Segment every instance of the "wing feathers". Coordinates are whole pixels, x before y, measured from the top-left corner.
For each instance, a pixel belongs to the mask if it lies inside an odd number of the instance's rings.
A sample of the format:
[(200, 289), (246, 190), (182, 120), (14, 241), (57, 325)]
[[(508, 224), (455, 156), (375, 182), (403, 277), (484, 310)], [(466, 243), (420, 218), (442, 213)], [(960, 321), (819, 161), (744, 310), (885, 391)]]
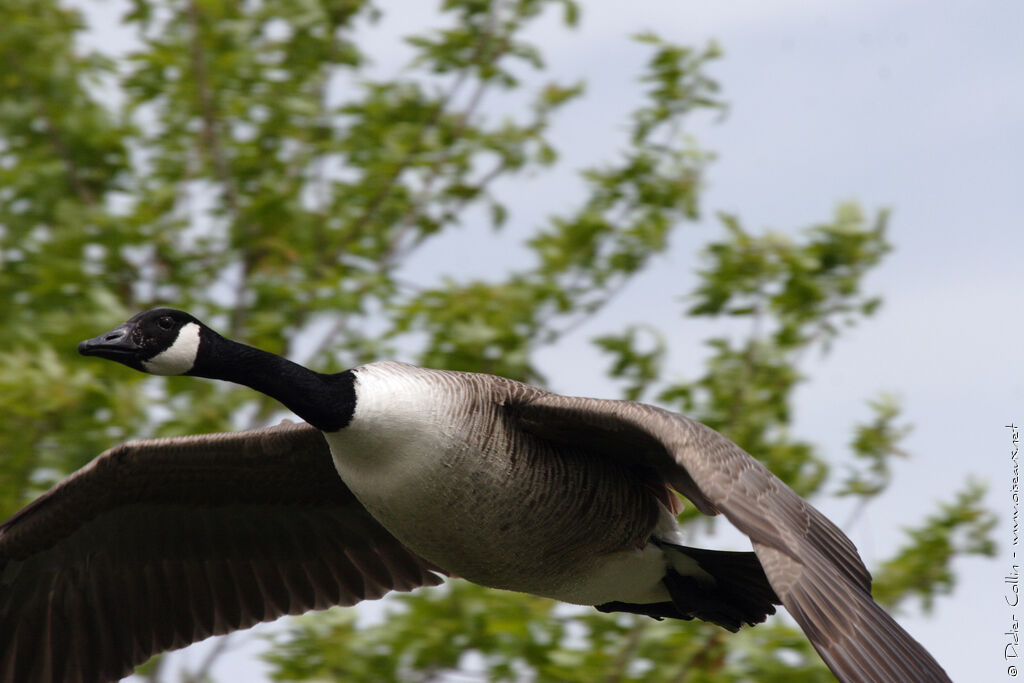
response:
[(155, 653), (279, 617), (336, 604), (351, 604), (389, 592), (440, 583), (433, 567), (401, 545), (366, 512), (336, 474), (323, 436), (308, 425), (284, 425), (266, 430), (129, 443), (105, 453), (0, 526), (0, 676), (0, 680), (116, 680)]
[(772, 588), (835, 675), (842, 681), (949, 681), (941, 666), (870, 597), (871, 577), (852, 542), (837, 527), (747, 453), (717, 432), (688, 418), (644, 404), (568, 397), (538, 391), (506, 405), (510, 415), (526, 432), (564, 443), (605, 443), (600, 452), (626, 459), (641, 459), (705, 513), (723, 513), (733, 525), (749, 536)]

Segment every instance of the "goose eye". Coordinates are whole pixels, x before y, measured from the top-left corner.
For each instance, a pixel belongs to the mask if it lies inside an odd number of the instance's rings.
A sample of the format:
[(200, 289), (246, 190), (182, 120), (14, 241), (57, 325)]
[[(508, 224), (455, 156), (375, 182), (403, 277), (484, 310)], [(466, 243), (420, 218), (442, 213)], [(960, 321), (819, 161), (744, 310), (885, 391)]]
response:
[(174, 323), (173, 319), (169, 316), (162, 316), (157, 320), (157, 324), (161, 329), (165, 330), (169, 330), (173, 327)]

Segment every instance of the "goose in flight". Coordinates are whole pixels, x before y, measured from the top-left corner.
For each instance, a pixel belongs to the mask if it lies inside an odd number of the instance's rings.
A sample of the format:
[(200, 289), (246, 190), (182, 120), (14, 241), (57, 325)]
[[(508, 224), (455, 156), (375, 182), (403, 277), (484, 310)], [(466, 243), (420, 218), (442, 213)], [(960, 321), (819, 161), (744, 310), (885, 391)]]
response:
[[(443, 575), (459, 576), (482, 585), (659, 618), (702, 619), (732, 631), (761, 622), (783, 604), (834, 674), (843, 682), (949, 681), (941, 666), (871, 598), (869, 572), (843, 532), (742, 449), (708, 427), (675, 413), (635, 402), (566, 397), (496, 376), (426, 369), (395, 362), (372, 363), (336, 374), (320, 374), (278, 356), (222, 337), (188, 313), (164, 308), (141, 313), (109, 332), (79, 344), (79, 351), (156, 375), (188, 375), (240, 383), (277, 399), (308, 423), (241, 432), (128, 442), (102, 454), (0, 526), (0, 681), (93, 681), (119, 679), (153, 654), (281, 616), (341, 605), (441, 582)], [(686, 548), (674, 516), (681, 503), (678, 492), (706, 515), (722, 514), (751, 540), (753, 553)]]

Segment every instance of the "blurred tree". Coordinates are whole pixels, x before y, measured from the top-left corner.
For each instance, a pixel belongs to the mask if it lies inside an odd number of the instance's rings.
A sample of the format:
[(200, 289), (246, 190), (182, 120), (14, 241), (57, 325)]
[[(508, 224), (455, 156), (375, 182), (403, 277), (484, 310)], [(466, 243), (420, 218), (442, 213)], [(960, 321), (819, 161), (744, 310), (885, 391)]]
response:
[[(701, 174), (710, 157), (683, 134), (693, 114), (723, 107), (705, 70), (718, 48), (690, 49), (640, 35), (652, 53), (625, 146), (603, 166), (583, 170), (584, 198), (528, 237), (529, 264), (483, 280), (445, 279), (427, 289), (407, 283), (403, 270), (420, 247), (464, 224), (497, 229), (517, 219), (493, 189), (497, 180), (538, 173), (558, 160), (547, 127), (562, 107), (583, 95), (582, 83), (536, 83), (544, 55), (524, 39), (524, 28), (545, 12), (575, 25), (579, 8), (570, 0), (445, 0), (437, 24), (406, 39), (413, 59), (394, 79), (370, 79), (360, 35), (384, 10), (362, 0), (223, 2), (216, 0), (132, 0), (121, 27), (132, 42), (127, 52), (89, 53), (80, 46), (86, 28), (79, 13), (53, 0), (2, 0), (0, 102), (0, 327), (5, 343), (0, 353), (0, 512), (4, 517), (104, 449), (126, 438), (231, 429), (267, 422), (278, 407), (253, 393), (210, 382), (166, 380), (79, 361), (73, 344), (133, 312), (163, 302), (190, 309), (226, 333), (329, 371), (401, 351), (428, 366), (491, 372), (543, 383), (534, 353), (590, 318), (667, 244), (672, 232), (697, 217)], [(392, 599), (384, 625), (365, 627), (353, 609), (295, 620), (268, 656), (279, 678), (358, 680), (434, 680), (461, 669), (481, 678), (564, 680), (829, 680), (829, 675), (801, 635), (784, 618), (728, 638), (714, 627), (597, 613), (452, 581), (447, 588)], [(812, 445), (789, 434), (790, 407), (803, 353), (833, 341), (845, 326), (873, 313), (880, 300), (860, 293), (861, 279), (887, 252), (884, 214), (869, 221), (855, 206), (842, 206), (831, 220), (793, 239), (779, 234), (752, 235), (732, 216), (722, 216), (724, 238), (708, 247), (689, 315), (749, 320), (749, 334), (711, 339), (708, 366), (690, 382), (666, 382), (665, 341), (647, 322), (596, 337), (627, 397), (651, 399), (683, 411), (730, 435), (806, 496), (822, 495), (830, 470)], [(991, 553), (991, 514), (978, 506), (978, 486), (972, 484), (908, 532), (906, 546), (880, 567), (876, 593), (891, 606), (919, 597), (925, 607), (956, 584), (950, 561), (960, 554)], [(872, 421), (854, 427), (851, 467), (839, 491), (860, 506), (883, 494), (891, 479), (889, 460), (901, 454), (898, 406), (879, 398)], [(313, 341), (289, 349), (292, 338)]]

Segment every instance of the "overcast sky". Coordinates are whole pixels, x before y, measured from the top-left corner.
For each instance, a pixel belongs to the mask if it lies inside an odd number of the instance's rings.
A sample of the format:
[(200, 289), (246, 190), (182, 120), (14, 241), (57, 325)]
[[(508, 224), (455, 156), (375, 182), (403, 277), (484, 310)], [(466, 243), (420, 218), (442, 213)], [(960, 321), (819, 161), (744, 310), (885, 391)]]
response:
[[(852, 2), (631, 0), (586, 3), (580, 28), (566, 33), (554, 20), (542, 22), (532, 34), (547, 55), (550, 77), (588, 80), (587, 97), (565, 109), (551, 134), (569, 167), (613, 159), (629, 110), (641, 91), (635, 80), (648, 53), (627, 39), (631, 33), (653, 29), (669, 40), (696, 45), (717, 39), (726, 54), (713, 68), (731, 108), (726, 119), (692, 129), (702, 145), (720, 155), (709, 171), (703, 221), (684, 230), (669, 253), (618, 298), (604, 317), (541, 356), (553, 389), (566, 393), (613, 397), (614, 388), (600, 377), (607, 364), (586, 342), (595, 333), (630, 322), (654, 322), (672, 336), (672, 372), (691, 377), (700, 372), (701, 341), (715, 330), (681, 318), (679, 296), (692, 286), (696, 250), (722, 233), (712, 217), (719, 209), (737, 214), (749, 229), (797, 230), (829, 218), (836, 202), (854, 198), (868, 210), (891, 208), (890, 236), (896, 249), (868, 281), (869, 291), (883, 294), (886, 304), (876, 317), (844, 336), (828, 356), (810, 358), (804, 369), (813, 379), (798, 394), (795, 434), (821, 445), (830, 459), (844, 456), (854, 422), (870, 417), (864, 402), (883, 389), (899, 396), (914, 430), (904, 443), (914, 458), (896, 466), (896, 486), (847, 529), (871, 568), (898, 547), (901, 526), (918, 522), (973, 476), (989, 483), (988, 503), (999, 515), (997, 559), (957, 562), (961, 583), (954, 597), (938, 601), (932, 621), (901, 614), (898, 619), (937, 656), (955, 681), (1010, 680), (1003, 654), (1013, 613), (1003, 600), (1011, 563), (1010, 422), (1024, 423), (1024, 373), (1019, 351), (1024, 335), (1021, 265), (1024, 243), (1019, 217), (1024, 173), (1024, 5), (1018, 2)], [(505, 238), (514, 261), (516, 240), (549, 215), (569, 209), (581, 186), (568, 168), (531, 184), (498, 186), (515, 214)], [(409, 271), (427, 280), (442, 271), (457, 276), (485, 276), (480, 259), (467, 257), (490, 242), (467, 229), (456, 241), (429, 246)], [(379, 28), (374, 52), (381, 75), (395, 72), (404, 56), (393, 36), (419, 28), (432, 15), (427, 3), (405, 2), (400, 15)], [(216, 671), (219, 681), (251, 681), (253, 668), (231, 655)], [(114, 14), (105, 2), (94, 23), (100, 43), (107, 41)], [(824, 512), (843, 524), (850, 508), (825, 504)]]

